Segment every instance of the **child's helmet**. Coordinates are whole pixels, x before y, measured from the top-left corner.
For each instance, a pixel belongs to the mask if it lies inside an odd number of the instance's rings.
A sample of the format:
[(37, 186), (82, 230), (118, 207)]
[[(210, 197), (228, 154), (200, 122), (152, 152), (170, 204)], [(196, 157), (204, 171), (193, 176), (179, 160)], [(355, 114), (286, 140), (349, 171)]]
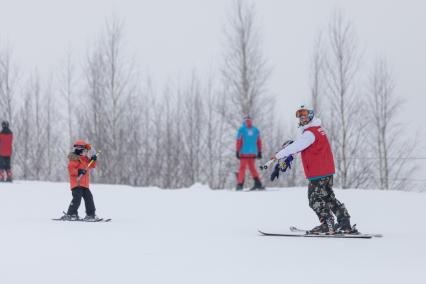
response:
[(91, 145), (87, 143), (83, 140), (76, 140), (73, 145), (73, 152), (79, 155), (81, 155), (85, 150), (89, 150), (91, 149)]

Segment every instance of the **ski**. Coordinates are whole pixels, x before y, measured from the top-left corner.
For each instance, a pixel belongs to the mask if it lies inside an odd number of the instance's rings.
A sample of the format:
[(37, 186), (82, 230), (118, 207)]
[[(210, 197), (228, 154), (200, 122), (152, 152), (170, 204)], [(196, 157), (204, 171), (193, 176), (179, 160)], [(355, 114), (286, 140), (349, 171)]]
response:
[[(105, 219), (106, 218), (99, 218), (95, 220), (90, 221), (86, 220), (83, 219), (85, 218), (80, 218), (72, 220), (63, 219), (63, 217), (59, 218), (54, 218), (51, 220), (56, 221), (61, 221), (78, 222), (109, 222), (113, 219), (109, 218)], [(66, 215), (66, 212), (63, 212), (64, 215)]]
[[(290, 229), (291, 232), (297, 232), (302, 233), (309, 234), (308, 230), (298, 228), (294, 226), (291, 226)], [(381, 234), (364, 234), (360, 233), (355, 235), (367, 235), (372, 237), (379, 238), (383, 237), (383, 235)], [(351, 234), (347, 234), (345, 235), (349, 235)]]
[(336, 234), (332, 235), (320, 234), (309, 234), (300, 232), (300, 233), (294, 232), (296, 233), (269, 233), (258, 230), (259, 233), (263, 236), (267, 236), (288, 237), (298, 237), (319, 238), (344, 238), (365, 239), (370, 239), (374, 237), (372, 235), (364, 234)]
[(82, 219), (70, 220), (66, 220), (59, 218), (54, 218), (51, 220), (55, 221), (72, 222), (85, 222), (90, 223), (105, 222), (109, 222), (113, 219), (110, 218), (106, 219), (102, 218), (96, 219), (98, 220), (89, 221)]

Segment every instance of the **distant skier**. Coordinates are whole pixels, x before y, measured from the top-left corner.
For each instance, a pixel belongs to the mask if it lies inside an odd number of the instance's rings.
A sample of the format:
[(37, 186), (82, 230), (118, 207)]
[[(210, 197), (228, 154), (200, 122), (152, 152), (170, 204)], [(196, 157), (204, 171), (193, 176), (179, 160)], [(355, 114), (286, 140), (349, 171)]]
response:
[[(78, 212), (82, 197), (85, 203), (86, 214), (85, 221), (96, 221), (100, 219), (95, 214), (96, 210), (92, 194), (89, 188), (90, 178), (89, 171), (96, 167), (97, 155), (91, 149), (91, 145), (82, 140), (78, 140), (74, 143), (72, 152), (68, 156), (69, 161), (68, 166), (68, 170), (70, 178), (70, 185), (73, 198), (66, 214), (60, 219), (74, 221), (79, 219)], [(89, 151), (94, 153), (88, 157)]]
[[(350, 216), (344, 204), (337, 200), (332, 189), (333, 183), (333, 176), (335, 173), (335, 169), (332, 151), (326, 134), (321, 125), (321, 119), (314, 117), (314, 111), (303, 106), (296, 111), (296, 116), (299, 120), (299, 128), (302, 133), (298, 139), (277, 153), (274, 158), (286, 169), (291, 163), (292, 155), (301, 152), (302, 161), (306, 178), (309, 180), (308, 192), (309, 204), (319, 218), (321, 224), (313, 228), (310, 233), (317, 233), (333, 234), (337, 232), (346, 234), (357, 233), (357, 230), (350, 223)], [(334, 219), (333, 212), (337, 219), (337, 224), (334, 223)]]
[(252, 176), (254, 180), (254, 186), (249, 190), (263, 190), (264, 188), (260, 180), (260, 178), (255, 165), (255, 158), (262, 159), (262, 142), (259, 131), (253, 124), (251, 117), (247, 115), (244, 119), (242, 127), (238, 130), (236, 144), (236, 156), (240, 161), (240, 165), (236, 190), (242, 190), (244, 185), (244, 180), (246, 168), (248, 167)]
[(9, 122), (4, 120), (1, 124), (2, 128), (0, 135), (0, 182), (6, 181), (7, 182), (12, 182), (12, 175), (11, 162), (12, 150), (13, 134), (9, 127)]

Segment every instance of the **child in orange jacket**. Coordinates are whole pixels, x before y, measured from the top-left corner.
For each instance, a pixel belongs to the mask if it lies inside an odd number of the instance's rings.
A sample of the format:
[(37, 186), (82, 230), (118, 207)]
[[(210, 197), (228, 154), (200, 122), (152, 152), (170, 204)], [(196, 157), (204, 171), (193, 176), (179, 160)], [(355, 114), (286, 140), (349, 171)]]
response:
[(83, 221), (96, 221), (100, 219), (95, 214), (96, 210), (92, 194), (89, 188), (90, 178), (89, 171), (96, 167), (97, 154), (93, 154), (89, 159), (88, 154), (91, 149), (91, 145), (82, 140), (77, 140), (73, 146), (73, 151), (68, 156), (69, 161), (68, 166), (68, 170), (70, 178), (70, 185), (73, 198), (70, 204), (67, 213), (60, 219), (74, 221), (79, 220), (78, 211), (82, 198), (84, 199), (86, 211), (86, 216)]

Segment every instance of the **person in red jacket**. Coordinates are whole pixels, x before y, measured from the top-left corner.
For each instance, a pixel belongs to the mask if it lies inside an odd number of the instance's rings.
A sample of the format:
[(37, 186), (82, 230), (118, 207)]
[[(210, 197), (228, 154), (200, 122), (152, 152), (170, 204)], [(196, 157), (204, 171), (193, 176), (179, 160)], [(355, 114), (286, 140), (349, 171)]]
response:
[(70, 204), (67, 213), (60, 219), (73, 221), (79, 219), (78, 212), (82, 197), (85, 203), (86, 214), (85, 221), (96, 221), (99, 219), (95, 214), (96, 210), (92, 194), (89, 188), (90, 180), (90, 170), (96, 167), (97, 156), (92, 150), (93, 154), (88, 157), (89, 151), (91, 151), (91, 145), (82, 140), (76, 140), (73, 146), (73, 151), (68, 156), (69, 161), (68, 166), (68, 170), (70, 178), (70, 186), (73, 198)]
[[(314, 211), (320, 220), (320, 225), (314, 228), (309, 232), (319, 234), (319, 233), (332, 234), (337, 232), (344, 233), (357, 233), (356, 228), (351, 226), (350, 221), (350, 216), (344, 204), (336, 198), (332, 188), (333, 184), (333, 177), (335, 170), (333, 155), (327, 136), (324, 130), (321, 126), (321, 120), (315, 117), (313, 110), (303, 106), (296, 112), (296, 116), (299, 120), (299, 127), (302, 133), (298, 139), (284, 148), (275, 155), (275, 159), (279, 161), (287, 161), (286, 158), (301, 151), (301, 156), (305, 174), (306, 177), (309, 181), (308, 191), (309, 205)], [(334, 223), (334, 218), (333, 213), (337, 219), (337, 224)]]
[(2, 129), (0, 135), (0, 182), (6, 181), (8, 182), (12, 182), (11, 158), (12, 154), (12, 150), (13, 134), (9, 127), (8, 121), (4, 121), (1, 123)]

